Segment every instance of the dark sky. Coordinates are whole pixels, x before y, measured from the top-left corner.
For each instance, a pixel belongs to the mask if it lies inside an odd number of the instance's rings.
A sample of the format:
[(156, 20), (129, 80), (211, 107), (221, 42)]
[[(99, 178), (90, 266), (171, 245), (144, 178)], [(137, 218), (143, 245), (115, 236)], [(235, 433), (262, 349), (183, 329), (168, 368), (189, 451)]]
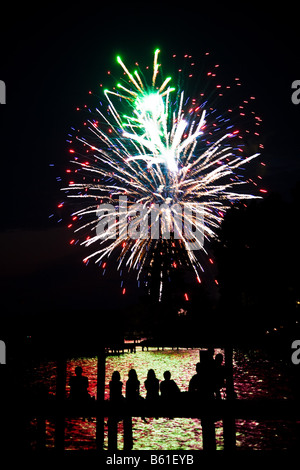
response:
[(291, 103), (291, 83), (300, 77), (300, 66), (298, 48), (298, 12), (278, 3), (265, 12), (251, 2), (248, 7), (242, 6), (240, 10), (219, 7), (214, 3), (204, 9), (199, 6), (182, 8), (155, 6), (139, 9), (130, 4), (126, 8), (113, 5), (104, 8), (71, 6), (63, 12), (53, 7), (40, 7), (6, 10), (6, 18), (1, 19), (1, 48), (0, 79), (6, 82), (7, 104), (0, 106), (0, 136), (2, 197), (1, 212), (1, 270), (2, 300), (6, 312), (40, 310), (46, 307), (56, 309), (89, 307), (95, 309), (134, 302), (134, 295), (125, 297), (115, 290), (114, 275), (103, 277), (93, 266), (82, 267), (82, 248), (68, 246), (69, 234), (64, 226), (55, 223), (56, 218), (49, 219), (61, 197), (56, 177), (61, 175), (68, 158), (66, 140), (68, 131), (75, 118), (75, 107), (85, 101), (89, 89), (94, 90), (103, 79), (118, 53), (135, 61), (147, 56), (151, 58), (154, 48), (159, 47), (163, 51), (196, 55), (206, 49), (213, 52), (223, 66), (242, 78), (243, 83), (256, 96), (257, 112), (263, 116), (266, 171), (264, 185), (269, 192), (278, 191), (286, 198), (299, 178), (300, 162), (300, 146), (299, 141), (300, 107)]

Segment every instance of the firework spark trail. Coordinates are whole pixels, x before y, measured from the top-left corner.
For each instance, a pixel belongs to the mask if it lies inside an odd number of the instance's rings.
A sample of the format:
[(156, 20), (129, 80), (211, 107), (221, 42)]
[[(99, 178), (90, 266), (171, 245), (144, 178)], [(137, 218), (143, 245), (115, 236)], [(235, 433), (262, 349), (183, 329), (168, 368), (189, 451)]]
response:
[[(75, 216), (85, 217), (92, 214), (93, 219), (80, 226), (77, 231), (89, 228), (93, 235), (81, 243), (88, 246), (98, 243), (100, 247), (84, 259), (95, 257), (97, 262), (110, 256), (113, 251), (120, 248), (118, 269), (124, 263), (128, 269), (136, 269), (138, 278), (157, 242), (146, 237), (128, 237), (128, 217), (134, 218), (137, 225), (145, 222), (150, 229), (154, 224), (153, 205), (163, 204), (163, 208), (155, 216), (162, 218), (162, 231), (175, 230), (180, 234), (181, 247), (185, 252), (198, 280), (203, 269), (194, 251), (189, 248), (189, 239), (194, 237), (192, 231), (183, 234), (180, 225), (184, 208), (190, 208), (189, 223), (203, 233), (205, 239), (209, 240), (215, 236), (215, 229), (221, 224), (224, 214), (232, 202), (256, 198), (259, 196), (237, 192), (232, 188), (245, 182), (236, 176), (235, 170), (257, 157), (258, 152), (243, 159), (229, 143), (234, 133), (227, 132), (203, 150), (199, 149), (204, 138), (209, 119), (205, 109), (195, 112), (185, 108), (185, 95), (183, 90), (174, 98), (172, 94), (176, 89), (170, 86), (171, 76), (165, 79), (157, 86), (160, 65), (158, 61), (159, 49), (154, 52), (153, 73), (150, 86), (137, 71), (131, 74), (119, 56), (117, 60), (128, 79), (126, 85), (117, 84), (118, 91), (104, 90), (107, 101), (107, 115), (97, 109), (99, 115), (110, 132), (102, 130), (95, 121), (89, 120), (89, 130), (98, 142), (89, 142), (83, 138), (76, 138), (93, 152), (93, 160), (83, 163), (77, 157), (72, 161), (86, 174), (95, 177), (92, 183), (69, 183), (68, 196), (84, 200), (91, 198), (97, 202), (75, 212)], [(99, 212), (99, 201), (115, 205), (118, 209), (118, 217), (111, 216), (105, 236), (96, 232), (98, 224), (107, 220), (107, 214)], [(124, 103), (128, 114), (121, 114), (114, 100)], [(142, 204), (144, 212), (138, 216), (132, 209), (134, 204)], [(120, 201), (126, 195), (127, 207), (119, 207)], [(176, 205), (182, 209), (181, 215), (171, 210)], [(162, 288), (162, 275), (160, 274), (160, 296)], [(201, 249), (206, 252), (202, 244)]]

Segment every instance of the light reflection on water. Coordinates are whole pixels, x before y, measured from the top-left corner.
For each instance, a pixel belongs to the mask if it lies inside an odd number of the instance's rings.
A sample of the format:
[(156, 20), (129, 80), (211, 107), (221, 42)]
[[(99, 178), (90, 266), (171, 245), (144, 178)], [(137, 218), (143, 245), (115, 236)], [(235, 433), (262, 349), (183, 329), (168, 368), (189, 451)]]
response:
[[(107, 356), (106, 363), (105, 398), (109, 398), (109, 390), (108, 386), (113, 370), (119, 370), (121, 377), (124, 395), (128, 371), (132, 368), (136, 369), (141, 385), (140, 389), (141, 395), (145, 396), (144, 381), (150, 368), (154, 369), (159, 380), (163, 379), (164, 370), (170, 370), (172, 376), (182, 391), (187, 391), (190, 378), (195, 374), (195, 366), (199, 359), (199, 349), (179, 350), (168, 349), (143, 351), (138, 349), (136, 353), (128, 353), (118, 356)], [(234, 358), (234, 377), (235, 389), (238, 398), (243, 399), (268, 397), (269, 398), (292, 398), (284, 372), (283, 363), (270, 361), (260, 350), (246, 355), (235, 351)], [(171, 420), (166, 418), (148, 418), (146, 423), (139, 418), (133, 418), (133, 426), (134, 450), (196, 450), (202, 448), (202, 436), (200, 419), (176, 418)], [(291, 435), (296, 435), (299, 425), (285, 422), (259, 422), (251, 420), (237, 420), (237, 446), (255, 449), (264, 449), (285, 448), (291, 441)], [(87, 419), (66, 419), (65, 441), (66, 449), (95, 449), (96, 418)], [(67, 360), (67, 396), (69, 392), (69, 378), (74, 374), (74, 370), (77, 365), (81, 365), (85, 374), (89, 379), (89, 394), (96, 397), (97, 371), (97, 358), (77, 358)], [(49, 361), (34, 368), (28, 374), (29, 384), (39, 382), (45, 384), (51, 394), (55, 394), (56, 366), (54, 362)], [(216, 422), (216, 435), (217, 449), (223, 449), (223, 435), (222, 422)], [(53, 446), (54, 425), (51, 421), (47, 421), (47, 443), (49, 447)], [(122, 450), (122, 422), (119, 422), (118, 448)], [(105, 450), (107, 447), (107, 419), (105, 419)], [(215, 354), (223, 351), (215, 348)]]

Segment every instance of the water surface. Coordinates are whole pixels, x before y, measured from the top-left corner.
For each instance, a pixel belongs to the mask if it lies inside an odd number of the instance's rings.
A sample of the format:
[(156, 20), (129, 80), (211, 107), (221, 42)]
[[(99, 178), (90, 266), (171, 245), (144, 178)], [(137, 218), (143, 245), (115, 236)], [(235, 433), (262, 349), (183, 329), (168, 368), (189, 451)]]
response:
[[(137, 353), (127, 353), (117, 356), (107, 356), (106, 363), (105, 398), (109, 398), (109, 381), (114, 370), (118, 370), (122, 378), (124, 395), (128, 371), (132, 368), (136, 369), (141, 384), (140, 389), (141, 396), (146, 397), (144, 381), (150, 368), (154, 369), (159, 380), (163, 380), (163, 372), (168, 369), (181, 390), (187, 392), (190, 379), (195, 372), (195, 366), (199, 359), (199, 349), (162, 350), (150, 349), (146, 352), (137, 347)], [(234, 384), (238, 399), (265, 398), (293, 398), (290, 388), (285, 365), (282, 361), (268, 358), (266, 354), (261, 351), (255, 351), (245, 354), (235, 350), (234, 355)], [(134, 450), (195, 450), (202, 449), (202, 438), (201, 423), (199, 419), (179, 418), (170, 419), (164, 418), (147, 418), (147, 424), (139, 418), (133, 417), (133, 424)], [(236, 426), (237, 446), (242, 448), (261, 449), (285, 449), (295, 445), (295, 437), (299, 429), (299, 422), (236, 420)], [(66, 449), (95, 449), (96, 418), (86, 419), (66, 419), (65, 442)], [(56, 363), (50, 361), (35, 365), (28, 370), (27, 378), (29, 387), (34, 383), (42, 383), (47, 386), (50, 394), (55, 394), (56, 372)], [(67, 396), (69, 392), (69, 380), (77, 365), (82, 366), (84, 373), (89, 379), (89, 393), (96, 398), (97, 370), (97, 359), (93, 357), (81, 357), (67, 360)], [(223, 449), (223, 436), (222, 421), (216, 423), (216, 435), (217, 449)], [(48, 419), (47, 424), (47, 443), (49, 447), (53, 446), (54, 424)], [(122, 449), (123, 424), (119, 422), (118, 448)], [(105, 441), (104, 448), (107, 449), (107, 419), (105, 419)], [(215, 349), (215, 354), (225, 352), (219, 349)], [(30, 424), (34, 428), (35, 420)], [(32, 443), (34, 447), (34, 438)]]

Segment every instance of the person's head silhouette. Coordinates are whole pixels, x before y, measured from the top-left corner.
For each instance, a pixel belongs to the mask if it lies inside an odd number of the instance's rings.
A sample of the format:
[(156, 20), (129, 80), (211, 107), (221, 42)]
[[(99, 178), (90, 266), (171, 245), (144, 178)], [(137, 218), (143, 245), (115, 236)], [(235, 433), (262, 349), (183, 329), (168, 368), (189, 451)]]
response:
[(75, 375), (78, 376), (82, 376), (82, 368), (81, 366), (77, 366), (75, 369)]
[(119, 371), (114, 371), (112, 374), (112, 381), (116, 382), (120, 381), (120, 375)]
[(151, 380), (156, 378), (155, 371), (153, 369), (149, 369), (147, 376), (147, 379)]
[(128, 373), (128, 378), (131, 380), (137, 380), (137, 374), (135, 369), (130, 369)]
[(170, 371), (165, 371), (163, 375), (165, 380), (168, 380), (166, 381), (170, 380), (171, 376), (171, 375)]
[(199, 361), (196, 365), (196, 372), (199, 373), (200, 373), (201, 369), (201, 364)]

